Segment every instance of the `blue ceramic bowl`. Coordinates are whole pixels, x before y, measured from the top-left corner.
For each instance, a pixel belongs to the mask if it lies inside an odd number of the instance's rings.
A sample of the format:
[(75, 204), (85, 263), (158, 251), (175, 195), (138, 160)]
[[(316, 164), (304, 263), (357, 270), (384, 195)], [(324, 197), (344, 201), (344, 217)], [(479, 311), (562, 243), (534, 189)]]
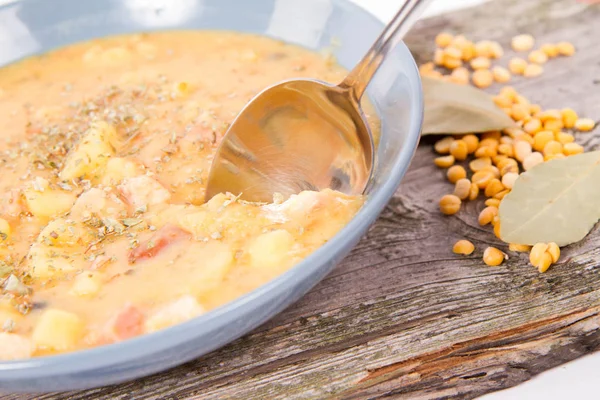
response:
[[(372, 181), (368, 190), (368, 201), (351, 222), (331, 240), (295, 267), (247, 295), (190, 321), (153, 333), (119, 343), (67, 354), (0, 363), (0, 390), (4, 392), (60, 391), (95, 387), (126, 381), (173, 367), (212, 351), (243, 335), (275, 315), (298, 299), (324, 277), (353, 247), (376, 219), (397, 188), (408, 167), (419, 139), (423, 111), (421, 85), (415, 62), (407, 48), (400, 43), (381, 67), (368, 89), (368, 93), (382, 121), (382, 134)], [(329, 47), (333, 39), (340, 43), (334, 53), (343, 67), (350, 68), (360, 59), (383, 28), (383, 24), (365, 11), (345, 0), (151, 0), (18, 0), (0, 7), (0, 66), (24, 57), (76, 42), (108, 35), (166, 29), (213, 29), (260, 33), (316, 50)]]

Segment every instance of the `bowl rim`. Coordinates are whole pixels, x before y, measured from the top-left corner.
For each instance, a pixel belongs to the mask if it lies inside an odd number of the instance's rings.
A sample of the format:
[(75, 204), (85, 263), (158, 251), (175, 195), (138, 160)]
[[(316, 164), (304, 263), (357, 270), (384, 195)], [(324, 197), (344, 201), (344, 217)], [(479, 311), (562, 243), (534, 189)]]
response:
[[(393, 196), (408, 168), (419, 141), (423, 117), (423, 95), (420, 77), (416, 63), (403, 41), (397, 44), (406, 55), (407, 71), (409, 77), (408, 84), (415, 96), (412, 102), (415, 106), (409, 118), (410, 122), (407, 135), (398, 156), (394, 161), (389, 177), (374, 194), (369, 194), (365, 203), (351, 221), (339, 231), (329, 240), (303, 260), (288, 270), (253, 290), (231, 301), (187, 321), (153, 332), (115, 343), (60, 354), (5, 361), (0, 361), (0, 373), (10, 375), (34, 371), (38, 372), (40, 377), (57, 375), (55, 368), (60, 367), (62, 373), (71, 373), (118, 365), (122, 361), (130, 360), (146, 353), (148, 348), (153, 348), (155, 352), (173, 347), (179, 342), (187, 342), (194, 335), (190, 333), (200, 326), (213, 323), (226, 315), (232, 315), (239, 310), (265, 296), (274, 289), (299, 280), (303, 277), (319, 270), (317, 260), (323, 258), (334, 249), (342, 247), (352, 233), (372, 224)], [(322, 0), (332, 2), (337, 6), (363, 15), (382, 28), (385, 24), (369, 11), (349, 0)], [(10, 0), (0, 5), (0, 11), (14, 7), (33, 0)]]

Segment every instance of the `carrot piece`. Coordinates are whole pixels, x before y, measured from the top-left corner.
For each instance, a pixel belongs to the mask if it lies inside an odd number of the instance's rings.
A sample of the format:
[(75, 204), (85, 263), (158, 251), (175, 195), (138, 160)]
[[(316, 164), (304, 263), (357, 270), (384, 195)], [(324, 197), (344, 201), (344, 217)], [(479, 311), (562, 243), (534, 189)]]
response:
[(114, 323), (114, 332), (118, 339), (122, 340), (130, 338), (141, 334), (143, 330), (144, 316), (140, 309), (132, 305), (127, 305), (124, 309), (119, 312), (116, 317)]
[(134, 263), (137, 261), (151, 258), (155, 256), (163, 249), (169, 245), (178, 241), (189, 238), (190, 234), (186, 231), (174, 225), (166, 225), (160, 229), (148, 240), (131, 251), (129, 255), (129, 263)]

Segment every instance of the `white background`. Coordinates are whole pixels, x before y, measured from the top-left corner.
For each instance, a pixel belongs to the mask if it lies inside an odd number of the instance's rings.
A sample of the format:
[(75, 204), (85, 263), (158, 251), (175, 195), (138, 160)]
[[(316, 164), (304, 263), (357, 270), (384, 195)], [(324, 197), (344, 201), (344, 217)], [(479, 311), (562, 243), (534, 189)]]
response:
[[(510, 389), (493, 393), (480, 397), (480, 400), (502, 400), (515, 399), (540, 400), (589, 399), (600, 399), (600, 385), (597, 380), (600, 375), (600, 353), (584, 357), (546, 372), (525, 383)], [(386, 22), (392, 17), (404, 0), (351, 0)], [(457, 9), (472, 6), (491, 0), (434, 0), (423, 15), (424, 18)], [(537, 1), (535, 0), (521, 0), (525, 1)]]

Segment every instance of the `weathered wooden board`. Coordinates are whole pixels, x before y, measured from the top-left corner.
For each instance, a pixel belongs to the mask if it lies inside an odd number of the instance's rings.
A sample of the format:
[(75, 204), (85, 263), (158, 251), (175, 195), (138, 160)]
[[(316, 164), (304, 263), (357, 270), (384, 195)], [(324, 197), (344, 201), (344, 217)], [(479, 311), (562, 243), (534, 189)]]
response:
[[(481, 228), (475, 220), (483, 202), (469, 202), (457, 216), (445, 217), (438, 212), (437, 199), (452, 189), (432, 163), (432, 140), (425, 138), (399, 191), (375, 225), (347, 259), (301, 301), (254, 332), (216, 352), (168, 372), (121, 385), (82, 392), (38, 396), (6, 395), (4, 399), (239, 399), (376, 398), (384, 397), (422, 399), (445, 398), (473, 398), (483, 393), (516, 385), (547, 369), (598, 349), (600, 340), (600, 231), (593, 232), (584, 242), (565, 248), (560, 263), (543, 275), (527, 264), (526, 255), (516, 256), (500, 267), (487, 267), (480, 262), (483, 247), (499, 243), (488, 228)], [(441, 30), (461, 32), (473, 39), (497, 39), (507, 46), (511, 35), (529, 31), (543, 43), (567, 39), (577, 44), (577, 56), (549, 61), (542, 77), (529, 80), (515, 79), (515, 87), (546, 108), (573, 107), (583, 115), (600, 120), (600, 7), (571, 0), (495, 0), (483, 5), (421, 22), (407, 41), (419, 60), (429, 59), (434, 35)], [(455, 240), (467, 237), (478, 247), (472, 257), (460, 258), (450, 252)], [(599, 146), (600, 132), (579, 135), (577, 139), (591, 149)]]

